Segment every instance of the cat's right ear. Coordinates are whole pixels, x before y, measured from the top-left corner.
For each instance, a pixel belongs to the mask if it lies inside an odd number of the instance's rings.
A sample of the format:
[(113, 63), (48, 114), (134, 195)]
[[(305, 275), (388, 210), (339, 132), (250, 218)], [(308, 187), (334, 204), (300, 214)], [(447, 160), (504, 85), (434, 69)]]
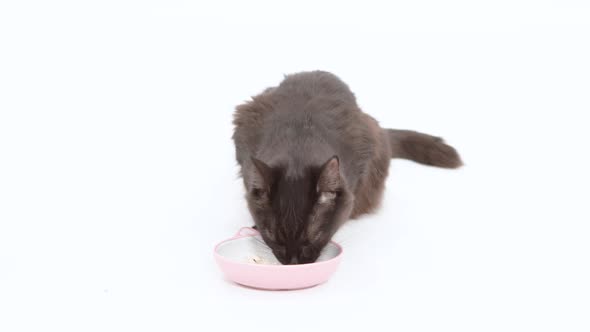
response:
[(340, 162), (338, 156), (333, 156), (323, 165), (318, 181), (317, 185), (317, 189), (318, 193), (333, 193), (339, 191), (341, 188), (342, 182), (340, 174)]
[(253, 164), (251, 181), (251, 185), (250, 189), (251, 193), (256, 196), (262, 193), (269, 193), (274, 180), (274, 173), (272, 168), (263, 162), (253, 157), (252, 156), (251, 160)]

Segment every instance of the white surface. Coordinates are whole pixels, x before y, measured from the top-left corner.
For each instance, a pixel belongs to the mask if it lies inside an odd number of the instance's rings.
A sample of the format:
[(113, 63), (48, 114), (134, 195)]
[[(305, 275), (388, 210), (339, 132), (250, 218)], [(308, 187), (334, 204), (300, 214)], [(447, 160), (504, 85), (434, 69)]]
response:
[[(2, 1), (0, 12), (0, 331), (226, 331), (240, 326), (242, 331), (347, 331), (589, 331), (589, 175), (590, 9), (585, 1), (418, 1), (398, 2), (296, 2), (291, 5), (257, 1), (215, 2), (214, 7), (186, 1), (110, 1), (90, 2)], [(362, 107), (386, 127), (407, 128), (443, 136), (460, 151), (467, 166), (459, 171), (438, 170), (402, 161), (393, 162), (382, 211), (349, 224), (336, 236), (346, 252), (338, 272), (323, 286), (297, 292), (267, 292), (237, 287), (223, 280), (211, 257), (213, 245), (251, 224), (233, 156), (231, 117), (233, 107), (268, 86), (280, 82), (283, 73), (320, 68), (336, 73), (352, 87)]]

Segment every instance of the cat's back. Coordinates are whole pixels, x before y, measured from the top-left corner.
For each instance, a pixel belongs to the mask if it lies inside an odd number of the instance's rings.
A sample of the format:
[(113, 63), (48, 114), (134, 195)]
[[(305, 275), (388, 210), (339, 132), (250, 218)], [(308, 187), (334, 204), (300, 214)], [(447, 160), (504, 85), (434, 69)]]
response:
[(272, 92), (278, 104), (283, 104), (280, 106), (288, 106), (303, 107), (304, 105), (319, 99), (338, 101), (348, 103), (356, 106), (355, 98), (348, 85), (335, 75), (331, 73), (323, 71), (309, 71), (286, 75), (283, 81)]
[(300, 146), (304, 143), (313, 142), (315, 138), (324, 141), (339, 141), (344, 140), (353, 141), (355, 137), (349, 137), (353, 132), (363, 136), (365, 118), (356, 103), (355, 97), (346, 83), (335, 75), (324, 71), (311, 71), (287, 75), (278, 86), (269, 88), (257, 96), (252, 97), (252, 100), (236, 107), (233, 124), (235, 125), (233, 138), (235, 142), (237, 159), (240, 164), (251, 152), (259, 149), (261, 145), (275, 146), (283, 143), (297, 150), (301, 150)]

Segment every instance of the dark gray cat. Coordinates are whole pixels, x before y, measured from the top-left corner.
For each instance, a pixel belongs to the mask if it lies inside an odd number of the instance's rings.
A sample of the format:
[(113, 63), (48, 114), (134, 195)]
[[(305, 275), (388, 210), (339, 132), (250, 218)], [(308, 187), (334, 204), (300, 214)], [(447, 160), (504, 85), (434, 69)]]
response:
[(458, 153), (440, 138), (412, 131), (381, 128), (376, 120), (361, 111), (352, 92), (337, 76), (327, 72), (315, 71), (288, 75), (279, 86), (267, 89), (247, 103), (237, 107), (234, 121), (235, 127), (234, 136), (236, 155), (247, 192), (246, 199), (257, 228), (279, 261), (284, 264), (297, 264), (314, 262), (323, 248), (342, 224), (349, 219), (375, 210), (380, 203), (391, 158), (404, 158), (428, 165), (457, 169), (462, 163)]

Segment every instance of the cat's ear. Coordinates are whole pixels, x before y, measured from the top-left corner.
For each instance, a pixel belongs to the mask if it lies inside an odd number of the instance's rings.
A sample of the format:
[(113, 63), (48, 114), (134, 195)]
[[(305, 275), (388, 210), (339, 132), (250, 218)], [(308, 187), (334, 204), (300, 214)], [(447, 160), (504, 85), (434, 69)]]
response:
[(320, 174), (317, 185), (317, 191), (320, 193), (333, 193), (338, 192), (341, 188), (342, 184), (342, 180), (340, 174), (340, 164), (339, 160), (337, 156), (333, 156), (322, 166)]
[(253, 173), (251, 179), (251, 190), (253, 190), (269, 192), (274, 180), (274, 173), (272, 168), (263, 162), (253, 157), (252, 156), (251, 160), (254, 166), (253, 169)]

